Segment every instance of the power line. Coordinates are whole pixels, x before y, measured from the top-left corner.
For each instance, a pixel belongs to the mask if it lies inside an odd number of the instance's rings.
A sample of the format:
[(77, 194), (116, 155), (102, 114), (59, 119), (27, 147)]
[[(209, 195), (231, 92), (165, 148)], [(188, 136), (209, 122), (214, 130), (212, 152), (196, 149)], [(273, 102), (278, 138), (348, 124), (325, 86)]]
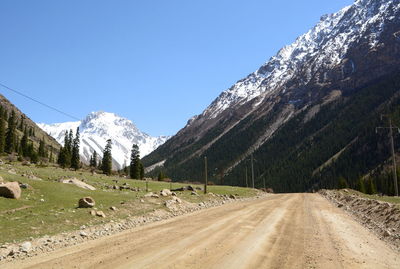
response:
[(41, 105), (45, 107), (55, 111), (66, 116), (71, 118), (75, 120), (80, 120), (80, 119), (74, 116), (60, 110), (56, 108), (46, 104), (31, 97), (17, 90), (11, 88), (7, 86), (2, 83), (0, 83), (0, 87), (1, 86), (11, 91), (24, 97)]

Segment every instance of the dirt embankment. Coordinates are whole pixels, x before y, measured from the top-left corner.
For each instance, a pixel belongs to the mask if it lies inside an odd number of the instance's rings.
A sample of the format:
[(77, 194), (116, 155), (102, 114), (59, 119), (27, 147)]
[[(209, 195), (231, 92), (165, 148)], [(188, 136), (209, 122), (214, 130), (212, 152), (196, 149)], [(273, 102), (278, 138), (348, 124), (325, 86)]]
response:
[(321, 190), (320, 193), (321, 194), (340, 208), (342, 208), (353, 216), (362, 224), (372, 230), (383, 240), (392, 245), (400, 251), (400, 207), (396, 205), (372, 199), (361, 197), (357, 194), (353, 194), (346, 190), (341, 191), (333, 190)]

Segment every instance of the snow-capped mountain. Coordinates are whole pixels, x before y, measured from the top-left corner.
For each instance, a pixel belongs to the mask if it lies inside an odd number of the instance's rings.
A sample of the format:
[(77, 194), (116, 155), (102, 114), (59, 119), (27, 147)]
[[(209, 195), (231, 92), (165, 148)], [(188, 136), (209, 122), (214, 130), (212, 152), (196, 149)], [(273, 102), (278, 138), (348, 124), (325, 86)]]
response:
[(80, 131), (80, 152), (82, 161), (88, 163), (92, 154), (95, 150), (101, 156), (108, 139), (112, 139), (112, 150), (113, 164), (115, 168), (121, 168), (125, 165), (129, 164), (130, 160), (130, 154), (133, 143), (139, 146), (141, 156), (145, 156), (151, 152), (166, 141), (170, 137), (164, 136), (156, 137), (152, 137), (147, 134), (142, 132), (129, 120), (115, 114), (101, 111), (102, 112), (92, 112), (82, 121), (47, 124), (40, 123), (37, 125), (63, 145), (65, 132), (71, 129), (75, 132), (78, 126)]
[[(397, 19), (400, 7), (400, 0), (358, 0), (352, 5), (344, 8), (336, 13), (322, 16), (319, 22), (311, 30), (297, 38), (293, 44), (286, 46), (256, 71), (240, 81), (224, 92), (203, 112), (202, 116), (209, 118), (215, 118), (224, 110), (236, 105), (245, 103), (255, 98), (267, 95), (277, 90), (284, 91), (288, 88), (286, 83), (301, 73), (302, 77), (299, 86), (307, 84), (319, 70), (332, 68), (342, 62), (352, 45), (366, 39), (371, 50), (380, 45), (381, 34), (387, 24)], [(349, 61), (349, 69), (355, 69), (354, 62)], [(328, 76), (319, 78), (321, 83), (328, 80)]]
[[(361, 98), (365, 102), (382, 97), (385, 86), (377, 89), (383, 92), (370, 97), (371, 89), (366, 90), (365, 96), (355, 95), (374, 84), (398, 76), (400, 61), (400, 0), (357, 0), (352, 4), (333, 14), (323, 15), (313, 28), (299, 37), (290, 45), (284, 47), (258, 69), (223, 92), (199, 115), (192, 117), (183, 129), (143, 160), (146, 166), (163, 165), (165, 171), (171, 178), (201, 180), (201, 173), (194, 174), (190, 171), (202, 171), (202, 157), (207, 156), (209, 163), (209, 170), (224, 183), (239, 184), (245, 172), (246, 161), (251, 154), (256, 155), (259, 162), (262, 167), (258, 167), (259, 183), (262, 177), (267, 181), (276, 178), (275, 184), (285, 191), (305, 191), (304, 186), (292, 167), (304, 167), (306, 162), (310, 171), (303, 175), (307, 180), (314, 176), (313, 172), (338, 153), (359, 138), (352, 136), (344, 136), (339, 139), (332, 137), (330, 143), (320, 146), (333, 151), (328, 153), (324, 152), (324, 157), (314, 156), (306, 150), (324, 139), (314, 139), (321, 133), (331, 127), (329, 123), (339, 119), (338, 126), (344, 125), (349, 120), (328, 113), (336, 108), (334, 104), (340, 104), (344, 108), (351, 103), (352, 98)], [(387, 106), (388, 98), (370, 106), (376, 111)], [(311, 123), (322, 110), (324, 123)], [(293, 132), (298, 136), (293, 142), (287, 140)], [(371, 119), (367, 117), (359, 117), (357, 124)], [(327, 124), (318, 129), (313, 129), (320, 124)], [(299, 158), (304, 162), (293, 165)], [(292, 186), (285, 189), (282, 182)], [(334, 130), (324, 136), (334, 135)], [(352, 106), (349, 110), (359, 111)], [(358, 109), (362, 110), (362, 104), (359, 104)], [(280, 150), (272, 151), (281, 145)], [(286, 152), (281, 156), (277, 156), (282, 152)], [(393, 96), (389, 92), (386, 96)]]

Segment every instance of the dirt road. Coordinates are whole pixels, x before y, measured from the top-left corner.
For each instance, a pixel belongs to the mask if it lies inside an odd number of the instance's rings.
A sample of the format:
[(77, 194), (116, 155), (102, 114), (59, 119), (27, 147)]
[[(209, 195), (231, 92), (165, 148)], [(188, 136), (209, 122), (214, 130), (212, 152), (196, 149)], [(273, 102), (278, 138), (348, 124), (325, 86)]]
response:
[(339, 209), (333, 206), (319, 194), (281, 194), (253, 201), (235, 203), (202, 211), (134, 229), (120, 234), (104, 238), (11, 264), (7, 264), (1, 268), (180, 268), (385, 268), (400, 268), (400, 253), (393, 250)]

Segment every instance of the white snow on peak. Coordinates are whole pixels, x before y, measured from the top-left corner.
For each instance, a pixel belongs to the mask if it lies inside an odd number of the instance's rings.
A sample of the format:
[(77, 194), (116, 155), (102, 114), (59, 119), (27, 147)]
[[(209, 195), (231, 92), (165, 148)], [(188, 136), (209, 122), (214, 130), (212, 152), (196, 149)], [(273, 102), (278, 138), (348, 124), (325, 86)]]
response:
[(112, 140), (112, 155), (114, 168), (118, 169), (129, 164), (132, 145), (138, 144), (141, 156), (145, 156), (154, 150), (168, 139), (168, 136), (152, 137), (147, 134), (142, 132), (135, 126), (133, 122), (125, 118), (119, 116), (113, 113), (100, 111), (90, 113), (86, 118), (81, 121), (50, 124), (39, 123), (38, 126), (52, 136), (63, 146), (65, 131), (73, 130), (73, 134), (79, 126), (80, 136), (80, 152), (82, 161), (88, 163), (93, 152), (96, 151), (101, 157), (108, 138)]
[(308, 68), (306, 76), (302, 78), (304, 84), (308, 83), (315, 72), (322, 67), (331, 67), (340, 64), (352, 44), (363, 38), (368, 38), (371, 49), (379, 44), (379, 38), (386, 22), (394, 20), (400, 8), (400, 0), (357, 0), (354, 4), (346, 7), (336, 13), (322, 16), (319, 22), (310, 30), (296, 39), (294, 43), (283, 48), (259, 69), (244, 79), (240, 80), (230, 88), (222, 93), (201, 115), (207, 118), (214, 118), (229, 107), (247, 102), (255, 98), (271, 92), (277, 89), (285, 90), (284, 86), (286, 82), (295, 76), (300, 69)]

